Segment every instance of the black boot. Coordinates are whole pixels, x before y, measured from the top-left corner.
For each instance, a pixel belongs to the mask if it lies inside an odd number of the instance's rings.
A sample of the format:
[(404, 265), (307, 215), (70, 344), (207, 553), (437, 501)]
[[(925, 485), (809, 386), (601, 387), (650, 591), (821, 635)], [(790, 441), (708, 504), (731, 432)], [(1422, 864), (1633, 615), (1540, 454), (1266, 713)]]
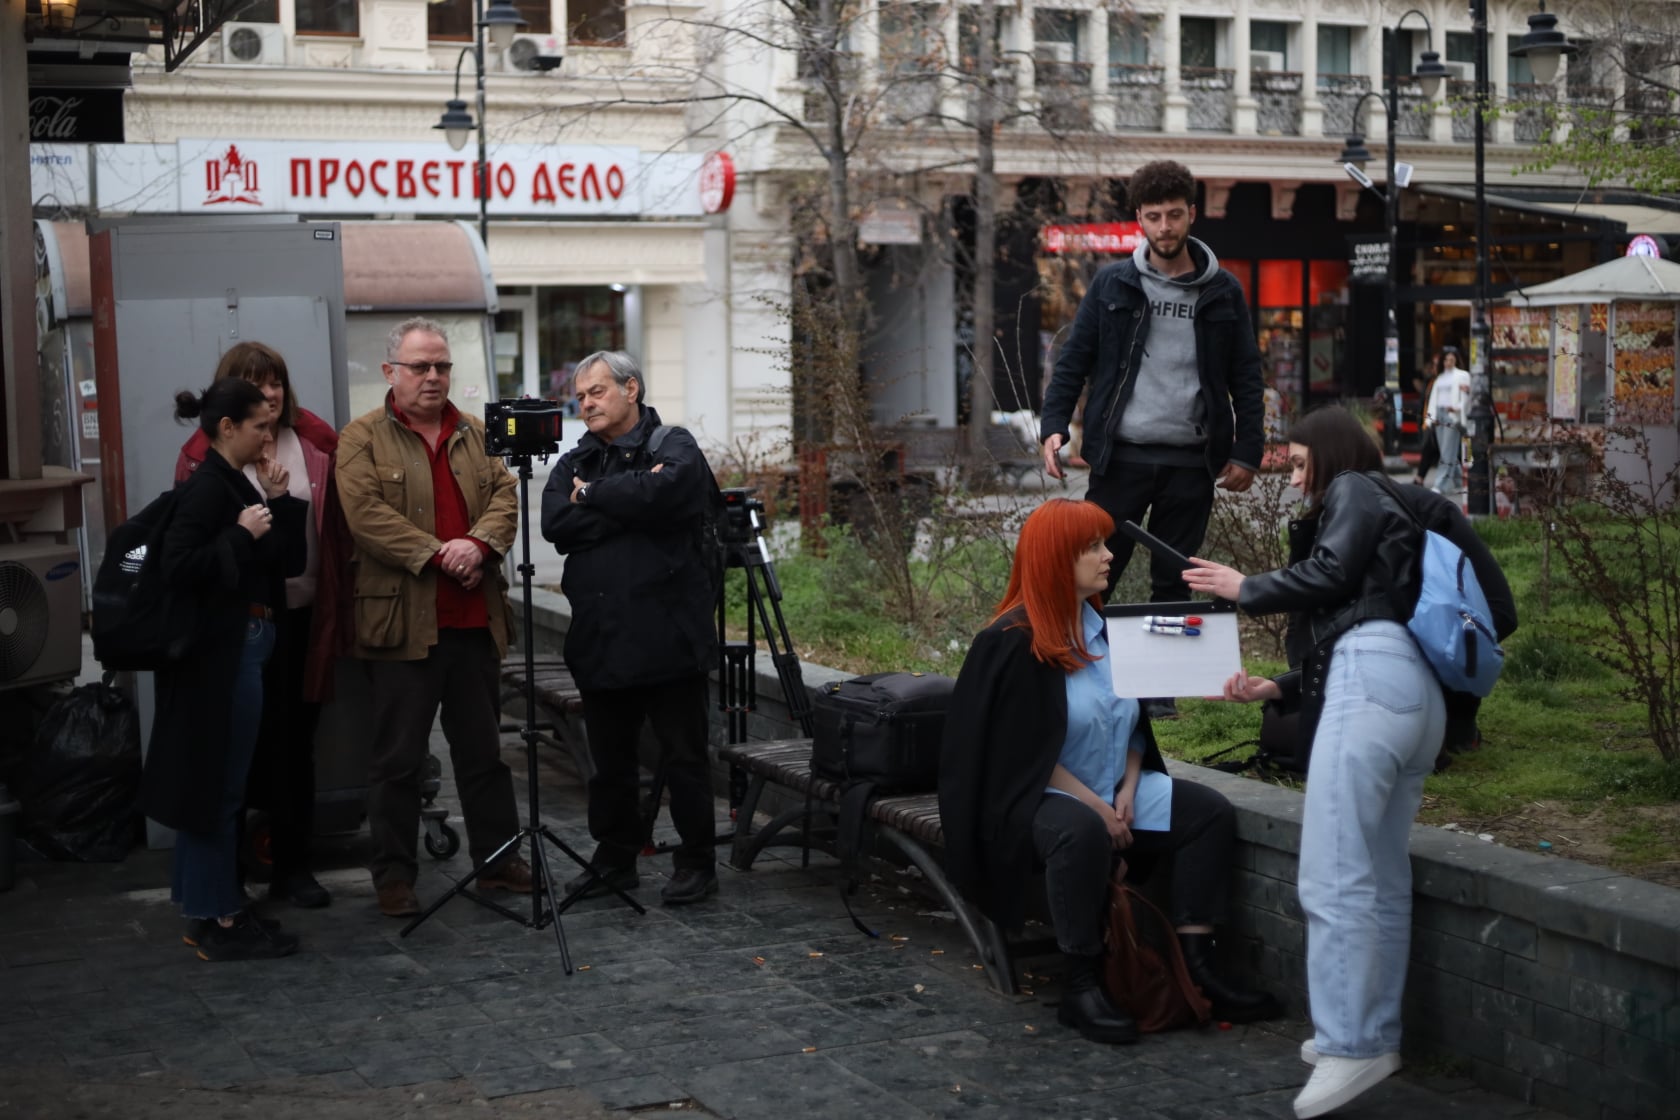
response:
[(1058, 1012), (1058, 1019), (1064, 1025), (1075, 1029), (1087, 1040), (1105, 1043), (1132, 1043), (1138, 1039), (1137, 1025), (1132, 1018), (1114, 1006), (1099, 982), (1101, 957), (1069, 956), (1070, 970)]
[(1234, 1023), (1249, 1023), (1281, 1017), (1282, 1008), (1270, 993), (1246, 990), (1223, 979), (1215, 970), (1214, 936), (1210, 933), (1178, 933), (1178, 937), (1184, 956), (1189, 976), (1211, 1003), (1214, 1018)]

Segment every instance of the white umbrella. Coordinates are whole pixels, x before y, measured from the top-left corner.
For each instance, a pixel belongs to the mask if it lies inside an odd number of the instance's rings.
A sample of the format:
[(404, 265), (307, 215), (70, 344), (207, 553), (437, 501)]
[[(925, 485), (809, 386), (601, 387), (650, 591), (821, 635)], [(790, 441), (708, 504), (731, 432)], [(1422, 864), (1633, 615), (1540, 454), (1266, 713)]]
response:
[(1507, 297), (1518, 306), (1540, 307), (1585, 303), (1600, 303), (1624, 300), (1653, 301), (1680, 301), (1680, 263), (1656, 258), (1633, 256), (1620, 258), (1563, 278), (1510, 292)]

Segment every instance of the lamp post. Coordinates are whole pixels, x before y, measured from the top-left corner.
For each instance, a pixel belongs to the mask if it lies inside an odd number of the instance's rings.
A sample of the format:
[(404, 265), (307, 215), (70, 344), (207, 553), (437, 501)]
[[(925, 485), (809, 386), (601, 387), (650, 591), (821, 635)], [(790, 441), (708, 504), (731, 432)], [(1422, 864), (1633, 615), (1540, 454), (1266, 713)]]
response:
[[(1432, 40), (1432, 30), (1427, 15), (1414, 8), (1404, 13), (1396, 23), (1394, 39), (1388, 54), (1386, 104), (1377, 91), (1365, 91), (1355, 103), (1352, 114), (1353, 127), (1358, 128), (1360, 111), (1366, 98), (1376, 98), (1386, 111), (1386, 175), (1383, 195), (1385, 203), (1385, 227), (1389, 248), (1385, 301), (1386, 320), (1384, 364), (1385, 389), (1392, 403), (1394, 431), (1398, 434), (1403, 411), (1399, 374), (1399, 340), (1396, 311), (1398, 274), (1398, 207), (1399, 189), (1396, 183), (1396, 136), (1399, 119), (1399, 31), (1407, 18), (1415, 15), (1424, 21), (1427, 42)], [(1418, 79), (1425, 99), (1433, 100), (1447, 72), (1437, 52), (1427, 48), (1420, 55), (1414, 76)], [(1361, 133), (1350, 134), (1337, 162), (1362, 172), (1354, 178), (1368, 188), (1374, 189), (1361, 169), (1371, 157)]]
[[(1490, 358), (1490, 275), (1491, 233), (1485, 185), (1485, 112), (1489, 97), (1490, 66), (1486, 0), (1471, 0), (1470, 10), (1475, 46), (1476, 79), (1473, 105), (1476, 275), (1472, 314), (1471, 363), (1470, 460), (1465, 472), (1468, 512), (1474, 516), (1492, 513), (1493, 473), (1491, 455), (1494, 419), (1491, 395)], [(1530, 30), (1509, 53), (1529, 60), (1534, 79), (1539, 84), (1550, 84), (1556, 78), (1561, 58), (1577, 51), (1556, 28), (1557, 16), (1547, 13), (1542, 0), (1540, 11), (1527, 17)]]
[[(446, 109), (435, 129), (442, 130), (451, 148), (458, 151), (464, 147), (468, 132), (476, 129), (478, 134), (477, 160), (472, 179), (479, 206), (479, 229), (482, 243), (488, 244), (488, 201), (494, 181), (487, 164), (487, 131), (485, 127), (485, 37), (488, 29), (491, 46), (500, 53), (511, 45), (517, 28), (528, 25), (511, 0), (491, 0), (487, 12), (483, 0), (476, 0), (474, 44), (469, 48), (463, 48), (458, 55), (455, 72), (454, 97), (446, 102)], [(477, 119), (467, 112), (466, 102), (460, 97), (461, 64), (470, 52), (475, 59)]]

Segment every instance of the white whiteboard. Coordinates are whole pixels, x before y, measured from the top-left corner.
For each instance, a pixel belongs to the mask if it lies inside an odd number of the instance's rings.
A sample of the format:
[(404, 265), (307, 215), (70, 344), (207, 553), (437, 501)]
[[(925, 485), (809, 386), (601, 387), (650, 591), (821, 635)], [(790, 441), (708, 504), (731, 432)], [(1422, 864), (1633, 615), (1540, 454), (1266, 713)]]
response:
[[(1109, 645), (1109, 665), (1116, 695), (1125, 698), (1168, 698), (1221, 696), (1225, 682), (1242, 666), (1236, 611), (1229, 604), (1199, 603), (1112, 605), (1104, 609)], [(1197, 636), (1145, 632), (1143, 618), (1147, 615), (1198, 615), (1202, 620)]]

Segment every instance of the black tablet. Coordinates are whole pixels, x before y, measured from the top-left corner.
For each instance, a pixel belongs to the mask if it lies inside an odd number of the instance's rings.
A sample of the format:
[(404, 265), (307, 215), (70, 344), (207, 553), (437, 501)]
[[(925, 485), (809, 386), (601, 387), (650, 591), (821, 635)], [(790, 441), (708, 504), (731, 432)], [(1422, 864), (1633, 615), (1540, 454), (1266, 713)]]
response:
[(1192, 567), (1189, 559), (1175, 549), (1132, 521), (1121, 521), (1118, 527), (1120, 531), (1134, 541), (1160, 556), (1173, 562), (1182, 570)]

